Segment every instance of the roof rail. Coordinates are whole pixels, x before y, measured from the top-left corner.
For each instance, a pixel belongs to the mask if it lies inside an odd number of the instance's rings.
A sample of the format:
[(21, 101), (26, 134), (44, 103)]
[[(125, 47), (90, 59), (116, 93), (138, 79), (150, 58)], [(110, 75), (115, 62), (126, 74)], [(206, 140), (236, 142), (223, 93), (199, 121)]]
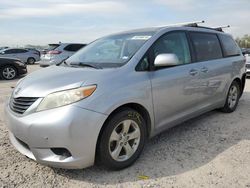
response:
[(211, 28), (217, 31), (223, 32), (223, 29), (226, 28), (230, 28), (230, 25), (226, 25), (228, 26), (223, 26), (215, 28)]
[(194, 27), (198, 27), (198, 24), (202, 23), (206, 23), (205, 22), (203, 19), (202, 21), (198, 21), (188, 22), (179, 23), (167, 25), (157, 26), (158, 27), (163, 27), (178, 26), (185, 26)]
[(200, 26), (198, 24), (206, 23), (205, 22), (204, 20), (201, 21), (187, 22), (174, 24), (159, 26), (156, 27), (163, 27), (178, 26), (191, 27), (195, 27), (207, 29), (218, 31), (223, 32), (224, 27), (225, 28), (229, 28), (231, 26), (229, 25), (224, 26), (213, 28), (212, 27)]

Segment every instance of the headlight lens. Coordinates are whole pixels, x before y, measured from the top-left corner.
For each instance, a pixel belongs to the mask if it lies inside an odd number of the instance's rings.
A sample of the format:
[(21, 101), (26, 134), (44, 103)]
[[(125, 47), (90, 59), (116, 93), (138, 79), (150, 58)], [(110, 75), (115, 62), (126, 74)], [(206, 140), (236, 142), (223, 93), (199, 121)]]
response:
[(20, 66), (26, 66), (26, 64), (20, 61), (16, 61), (16, 63)]
[(96, 85), (92, 85), (92, 86), (81, 87), (79, 88), (62, 91), (53, 93), (46, 96), (39, 105), (37, 109), (37, 111), (39, 111), (46, 110), (63, 106), (79, 101), (91, 95), (95, 91), (97, 86)]

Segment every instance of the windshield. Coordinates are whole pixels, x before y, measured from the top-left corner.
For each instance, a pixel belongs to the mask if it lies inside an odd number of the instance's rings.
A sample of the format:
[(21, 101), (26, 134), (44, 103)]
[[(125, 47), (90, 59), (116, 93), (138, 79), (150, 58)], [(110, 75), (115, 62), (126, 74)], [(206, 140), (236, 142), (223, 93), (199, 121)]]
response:
[(109, 36), (96, 40), (77, 52), (76, 54), (67, 59), (66, 63), (74, 65), (79, 64), (95, 64), (102, 68), (109, 67), (118, 67), (123, 65), (128, 62), (131, 58), (141, 47), (153, 34), (153, 32), (139, 32), (135, 33), (123, 34)]

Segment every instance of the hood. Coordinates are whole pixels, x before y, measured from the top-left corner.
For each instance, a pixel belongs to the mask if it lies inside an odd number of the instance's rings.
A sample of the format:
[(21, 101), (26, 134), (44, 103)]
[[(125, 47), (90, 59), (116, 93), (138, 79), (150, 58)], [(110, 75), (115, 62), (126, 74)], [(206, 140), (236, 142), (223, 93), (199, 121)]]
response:
[(16, 58), (9, 57), (5, 56), (6, 57), (0, 57), (0, 61), (3, 60), (7, 60), (20, 61), (20, 59)]
[(88, 79), (88, 85), (93, 84), (98, 84), (93, 80), (98, 80), (99, 77), (108, 76), (114, 69), (103, 69), (81, 68), (66, 67), (58, 66), (50, 66), (50, 67), (39, 70), (30, 74), (18, 83), (13, 94), (15, 98), (22, 97), (44, 97), (53, 92), (76, 88), (82, 86)]

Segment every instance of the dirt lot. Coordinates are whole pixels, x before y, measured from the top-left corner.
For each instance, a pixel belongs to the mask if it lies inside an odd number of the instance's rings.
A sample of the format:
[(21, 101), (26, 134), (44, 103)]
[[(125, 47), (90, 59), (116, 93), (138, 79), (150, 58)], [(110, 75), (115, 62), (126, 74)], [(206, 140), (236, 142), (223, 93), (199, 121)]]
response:
[[(138, 161), (131, 167), (121, 171), (108, 171), (100, 167), (95, 166), (87, 169), (79, 170), (66, 170), (50, 168), (36, 163), (17, 152), (10, 143), (8, 137), (8, 132), (4, 124), (3, 104), (12, 91), (11, 86), (15, 86), (17, 80), (11, 81), (6, 81), (0, 80), (0, 187), (122, 187), (126, 188), (135, 187), (238, 187), (250, 187), (250, 79), (247, 83), (244, 95), (240, 101), (237, 111), (231, 114), (225, 114), (215, 111), (211, 112), (182, 124), (154, 138), (148, 142), (142, 155)], [(29, 73), (39, 68), (37, 65), (29, 66)], [(149, 180), (142, 180), (138, 178), (141, 175), (149, 176)]]

